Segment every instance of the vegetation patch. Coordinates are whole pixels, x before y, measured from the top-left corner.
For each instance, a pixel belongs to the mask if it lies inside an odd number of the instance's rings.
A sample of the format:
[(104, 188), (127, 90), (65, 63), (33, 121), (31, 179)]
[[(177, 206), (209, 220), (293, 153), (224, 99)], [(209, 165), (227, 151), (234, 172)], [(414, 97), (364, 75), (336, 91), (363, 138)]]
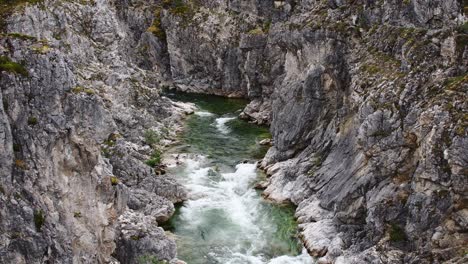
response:
[(446, 80), (445, 85), (446, 89), (453, 90), (457, 90), (463, 86), (464, 85), (468, 84), (468, 74), (465, 74), (460, 76), (449, 78)]
[(150, 256), (146, 255), (138, 258), (138, 264), (165, 264), (169, 263), (165, 260), (160, 260), (156, 257), (154, 256)]
[(190, 15), (191, 11), (192, 11), (189, 5), (189, 4), (182, 0), (176, 0), (172, 1), (172, 7), (170, 8), (170, 12), (175, 15), (177, 15), (183, 17)]
[(468, 34), (468, 22), (463, 23), (465, 24), (460, 25), (457, 29), (457, 30), (459, 33)]
[(27, 165), (25, 161), (20, 159), (16, 159), (15, 162), (15, 166), (19, 169), (23, 170), (27, 170), (27, 168), (28, 170)]
[(28, 4), (32, 4), (33, 5), (42, 2), (42, 0), (1, 0), (0, 3), (0, 15), (1, 13), (0, 20), (0, 31), (4, 30), (6, 26), (6, 20), (14, 11), (19, 9)]
[(30, 116), (28, 119), (28, 125), (33, 126), (37, 124), (38, 124), (38, 120), (37, 117), (33, 116)]
[(14, 143), (12, 146), (14, 152), (18, 152), (21, 151), (21, 145)]
[(87, 88), (81, 86), (78, 86), (74, 87), (71, 91), (71, 92), (76, 94), (80, 93), (84, 93), (88, 95), (92, 95), (96, 93), (95, 92), (93, 89)]
[(144, 137), (145, 143), (151, 146), (153, 146), (159, 143), (161, 139), (161, 138), (157, 132), (153, 130), (149, 129), (144, 132)]
[(158, 150), (154, 150), (150, 157), (145, 163), (149, 166), (153, 168), (157, 167), (161, 162), (161, 152)]
[(0, 56), (0, 72), (7, 72), (24, 76), (28, 76), (29, 74), (25, 67), (23, 65), (16, 62), (13, 62), (9, 57), (5, 56)]
[(42, 210), (38, 210), (34, 212), (34, 221), (36, 229), (36, 230), (40, 232), (42, 227), (43, 226), (45, 222), (45, 218), (44, 214)]
[(264, 33), (263, 29), (259, 27), (258, 27), (254, 29), (253, 29), (248, 32), (248, 34), (253, 35), (263, 35)]
[(46, 54), (50, 51), (51, 47), (46, 44), (38, 46), (36, 46), (32, 47), (32, 49), (35, 53), (42, 54)]
[(78, 212), (74, 212), (74, 216), (75, 218), (79, 218), (83, 216), (82, 215), (81, 212), (77, 211)]
[(12, 38), (23, 40), (31, 40), (35, 41), (37, 40), (36, 37), (20, 33), (8, 33), (4, 34), (0, 34), (1, 37)]
[(390, 237), (390, 241), (394, 242), (398, 242), (405, 241), (406, 239), (406, 234), (403, 228), (398, 225), (393, 223), (394, 224), (391, 224), (389, 232)]
[(146, 30), (151, 33), (161, 40), (165, 40), (166, 38), (166, 34), (161, 24), (161, 13), (162, 9), (161, 7), (157, 7), (154, 13), (154, 17), (155, 15), (152, 25)]
[(114, 186), (118, 184), (119, 182), (118, 178), (116, 176), (112, 176), (110, 177), (111, 183), (113, 186)]
[(113, 153), (112, 149), (116, 144), (116, 140), (121, 137), (121, 135), (117, 133), (111, 133), (106, 140), (104, 140), (101, 147), (101, 151), (105, 158), (110, 158)]

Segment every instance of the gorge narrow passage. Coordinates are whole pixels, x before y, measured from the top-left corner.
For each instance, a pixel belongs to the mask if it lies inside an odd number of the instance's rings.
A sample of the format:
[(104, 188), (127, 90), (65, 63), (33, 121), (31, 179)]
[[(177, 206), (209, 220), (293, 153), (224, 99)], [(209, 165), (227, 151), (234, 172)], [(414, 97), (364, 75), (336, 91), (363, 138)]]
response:
[(305, 251), (297, 238), (297, 226), (293, 216), (294, 208), (287, 206), (278, 206), (262, 199), (260, 191), (254, 189), (254, 185), (265, 176), (256, 168), (255, 160), (263, 157), (267, 149), (257, 143), (270, 135), (267, 129), (240, 120), (236, 117), (247, 102), (241, 100), (202, 95), (166, 94), (174, 100), (193, 102), (200, 108), (187, 122), (187, 128), (181, 139), (181, 144), (173, 148), (167, 155), (167, 159), (172, 159), (172, 164), (178, 163), (178, 166), (170, 166), (169, 171), (189, 189), (190, 199), (178, 207), (175, 214), (165, 227), (175, 234), (178, 247), (178, 258), (190, 264), (227, 263), (237, 264), (254, 263), (288, 263), (293, 264), (312, 263), (312, 259)]

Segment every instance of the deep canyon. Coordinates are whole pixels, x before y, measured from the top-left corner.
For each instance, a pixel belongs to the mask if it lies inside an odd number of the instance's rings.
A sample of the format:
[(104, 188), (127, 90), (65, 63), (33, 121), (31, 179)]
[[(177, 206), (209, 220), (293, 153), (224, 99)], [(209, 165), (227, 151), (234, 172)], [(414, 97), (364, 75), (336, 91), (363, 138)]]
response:
[[(240, 247), (249, 256), (213, 254), (209, 263), (249, 263), (355, 263), (468, 263), (468, 221), (468, 72), (468, 3), (464, 0), (117, 0), (1, 0), (0, 5), (0, 215), (0, 263), (180, 263), (201, 246), (177, 238), (192, 237), (191, 225), (204, 219), (193, 210), (200, 202), (220, 213), (213, 203), (234, 207), (247, 194), (258, 207), (248, 214), (249, 207), (240, 207), (245, 215), (229, 225), (244, 227), (230, 234), (221, 218), (213, 218), (200, 226), (219, 226), (231, 240), (257, 235), (259, 244), (249, 242)], [(287, 204), (294, 212), (284, 219), (296, 220), (300, 251), (275, 250), (262, 235), (282, 226), (268, 214)], [(217, 105), (194, 103), (170, 96), (166, 90), (224, 97)], [(268, 127), (272, 145), (265, 154), (259, 143), (261, 127)], [(254, 191), (252, 183), (263, 170), (265, 178)], [(218, 138), (241, 126), (242, 133), (228, 138)], [(216, 244), (204, 230), (195, 234)], [(240, 108), (232, 97), (249, 101)], [(182, 165), (172, 166), (178, 156)], [(200, 174), (182, 171), (189, 167)], [(255, 250), (265, 258), (256, 260)]]

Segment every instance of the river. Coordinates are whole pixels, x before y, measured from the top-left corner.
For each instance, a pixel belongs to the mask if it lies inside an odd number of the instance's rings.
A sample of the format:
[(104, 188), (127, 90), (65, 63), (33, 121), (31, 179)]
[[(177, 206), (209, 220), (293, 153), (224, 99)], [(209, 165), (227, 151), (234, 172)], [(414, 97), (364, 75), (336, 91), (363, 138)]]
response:
[(259, 263), (280, 264), (295, 264), (312, 263), (312, 259), (304, 250), (297, 237), (297, 226), (294, 216), (294, 208), (289, 205), (275, 205), (263, 199), (260, 191), (254, 189), (254, 184), (266, 177), (256, 167), (256, 161), (264, 156), (268, 147), (258, 145), (260, 140), (270, 136), (267, 128), (254, 125), (236, 118), (246, 104), (246, 100), (225, 98), (213, 96), (167, 93), (166, 95), (174, 100), (195, 103), (199, 108), (187, 121), (187, 127), (181, 138), (181, 143), (167, 153), (178, 160), (180, 165), (167, 168), (170, 173), (189, 189), (190, 196), (189, 200), (176, 207), (176, 214), (163, 226), (175, 234), (178, 250), (178, 258), (190, 264), (255, 264)]

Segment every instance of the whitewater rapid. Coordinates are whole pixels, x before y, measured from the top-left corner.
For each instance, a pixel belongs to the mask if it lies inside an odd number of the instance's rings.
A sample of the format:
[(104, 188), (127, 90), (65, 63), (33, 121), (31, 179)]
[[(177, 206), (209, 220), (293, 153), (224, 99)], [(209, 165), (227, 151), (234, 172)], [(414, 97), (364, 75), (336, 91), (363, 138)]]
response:
[[(265, 210), (265, 203), (253, 187), (258, 178), (256, 163), (241, 163), (232, 168), (228, 169), (202, 153), (190, 153), (181, 155), (177, 154), (179, 164), (174, 172), (178, 178), (189, 190), (189, 198), (180, 209), (178, 229), (176, 233), (185, 242), (178, 244), (179, 250), (186, 250), (183, 255), (195, 255), (193, 260), (181, 258), (189, 264), (194, 263), (259, 264), (304, 264), (312, 263), (312, 259), (304, 250), (299, 256), (276, 256), (275, 252), (265, 253), (271, 251), (271, 236), (275, 234), (277, 227)], [(231, 130), (228, 125), (235, 117), (226, 116), (216, 117), (208, 112), (196, 112), (195, 114), (210, 121), (220, 134), (228, 136)], [(279, 243), (277, 246), (284, 249), (285, 245)], [(190, 252), (189, 246), (192, 250), (198, 252)]]

